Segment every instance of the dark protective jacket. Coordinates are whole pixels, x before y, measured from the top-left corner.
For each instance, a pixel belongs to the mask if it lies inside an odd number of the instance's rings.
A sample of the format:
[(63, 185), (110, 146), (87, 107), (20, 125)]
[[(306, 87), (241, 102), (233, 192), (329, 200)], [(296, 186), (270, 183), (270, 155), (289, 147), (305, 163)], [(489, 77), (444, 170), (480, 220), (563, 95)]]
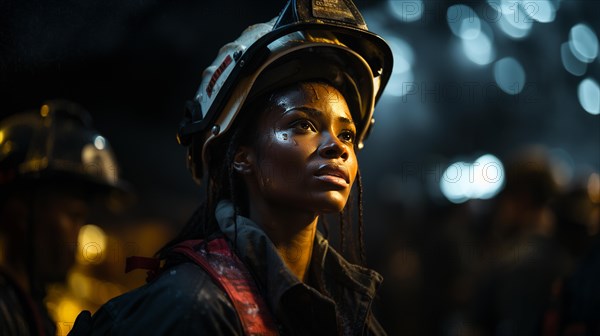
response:
[(40, 335), (53, 336), (56, 332), (55, 324), (50, 317), (44, 306), (42, 299), (35, 300), (22, 290), (18, 284), (4, 271), (0, 268), (0, 335), (5, 336), (16, 335), (20, 336), (35, 335)]
[[(303, 283), (287, 268), (269, 239), (259, 226), (247, 218), (237, 216), (237, 255), (255, 277), (257, 285), (276, 320), (280, 334), (285, 335), (386, 335), (384, 331), (372, 314), (371, 305), (382, 278), (377, 272), (347, 262), (336, 252), (320, 234), (316, 235), (307, 283)], [(78, 318), (70, 335), (134, 335), (141, 334), (164, 335), (183, 334), (188, 335), (242, 335), (243, 331), (235, 309), (226, 294), (215, 284), (204, 270), (192, 262), (183, 262), (166, 270), (155, 280), (137, 289), (110, 300), (90, 319), (83, 315)], [(221, 232), (232, 242), (235, 238), (235, 225), (233, 208), (230, 202), (222, 201), (217, 205), (216, 216)]]

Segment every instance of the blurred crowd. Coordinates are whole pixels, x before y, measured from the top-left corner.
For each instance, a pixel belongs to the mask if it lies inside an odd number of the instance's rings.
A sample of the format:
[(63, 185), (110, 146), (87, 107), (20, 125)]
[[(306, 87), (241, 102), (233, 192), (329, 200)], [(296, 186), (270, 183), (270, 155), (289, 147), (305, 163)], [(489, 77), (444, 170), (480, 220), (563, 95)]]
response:
[[(389, 236), (384, 248), (376, 258), (386, 278), (381, 311), (390, 333), (396, 335), (598, 335), (600, 319), (600, 179), (598, 172), (591, 172), (566, 184), (559, 168), (546, 148), (534, 146), (513, 152), (504, 169), (505, 185), (500, 194), (489, 200), (471, 200), (463, 204), (432, 207), (425, 218), (420, 218), (415, 226)], [(397, 224), (398, 213), (390, 208), (386, 214), (390, 226), (405, 227)]]

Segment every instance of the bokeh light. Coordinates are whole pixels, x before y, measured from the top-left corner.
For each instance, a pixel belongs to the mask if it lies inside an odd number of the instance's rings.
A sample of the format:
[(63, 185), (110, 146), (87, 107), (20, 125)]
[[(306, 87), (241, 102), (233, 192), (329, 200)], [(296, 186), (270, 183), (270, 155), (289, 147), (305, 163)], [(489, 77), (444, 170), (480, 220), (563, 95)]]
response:
[(537, 21), (542, 23), (546, 23), (554, 21), (556, 14), (556, 9), (553, 3), (549, 0), (522, 0), (519, 4), (523, 9), (524, 12), (531, 18)]
[(103, 137), (99, 135), (95, 137), (94, 141), (94, 145), (98, 150), (102, 150), (105, 148), (106, 144), (106, 139)]
[(504, 184), (504, 168), (500, 160), (492, 154), (487, 154), (478, 158), (473, 165), (475, 171), (473, 184), (471, 190), (470, 198), (488, 199), (494, 197), (500, 191)]
[(424, 9), (424, 5), (422, 0), (389, 0), (388, 3), (390, 9), (393, 16), (400, 21), (405, 22), (413, 22), (418, 20), (422, 17)]
[(48, 116), (50, 110), (48, 105), (45, 104), (41, 106), (40, 110), (40, 114), (43, 118), (44, 117)]
[(77, 259), (80, 264), (99, 264), (106, 258), (106, 235), (102, 229), (95, 225), (89, 224), (81, 227), (78, 237), (78, 248)]
[(588, 195), (590, 199), (593, 203), (600, 203), (600, 175), (597, 173), (593, 173), (589, 176), (588, 181), (587, 187), (588, 193)]
[[(509, 1), (503, 0), (487, 0), (487, 4), (493, 9), (497, 11), (500, 15), (509, 14), (513, 11), (511, 9), (515, 2), (512, 2), (512, 5)], [(487, 15), (485, 16), (491, 18), (491, 15)]]
[(466, 196), (468, 192), (468, 178), (463, 178), (463, 172), (464, 168), (469, 166), (469, 164), (465, 162), (455, 162), (448, 167), (444, 172), (440, 181), (440, 188), (444, 196), (450, 201), (454, 203), (461, 203), (466, 202), (469, 198)]
[(570, 73), (576, 76), (582, 76), (587, 69), (587, 63), (581, 61), (574, 56), (569, 46), (569, 42), (566, 42), (561, 45), (561, 57), (562, 63), (565, 69)]
[(585, 111), (593, 115), (597, 115), (600, 114), (600, 87), (596, 81), (590, 78), (586, 78), (579, 84), (578, 89), (578, 97), (581, 105)]
[(462, 39), (462, 47), (463, 51), (468, 59), (474, 63), (480, 65), (486, 65), (490, 63), (494, 60), (495, 56), (495, 49), (490, 38), (487, 34), (482, 31), (478, 36), (473, 39)]
[(524, 69), (518, 61), (512, 57), (507, 57), (497, 61), (494, 65), (494, 77), (496, 82), (500, 88), (502, 90), (508, 94), (514, 95), (520, 93), (523, 89), (526, 77)]
[(69, 296), (65, 296), (60, 299), (56, 304), (56, 306), (53, 310), (54, 319), (57, 321), (57, 335), (65, 335), (70, 330), (62, 330), (65, 326), (63, 321), (74, 321), (77, 316), (81, 311), (84, 307), (75, 299)]
[(473, 9), (465, 5), (453, 5), (448, 8), (446, 18), (450, 29), (454, 35), (462, 39), (467, 39), (471, 40), (476, 38), (481, 32), (481, 21), (477, 14), (473, 10)]
[(397, 97), (406, 95), (408, 91), (407, 88), (407, 84), (413, 82), (414, 78), (412, 69), (415, 57), (414, 56), (414, 52), (412, 48), (407, 42), (400, 38), (396, 37), (388, 37), (387, 40), (394, 56), (394, 66), (392, 75), (384, 94), (388, 94)]
[(393, 73), (403, 73), (411, 70), (412, 66), (414, 62), (414, 52), (411, 46), (404, 40), (400, 38), (395, 37), (391, 37), (387, 39), (390, 45), (392, 52), (394, 56), (394, 62)]
[(550, 163), (552, 175), (554, 180), (560, 188), (567, 188), (573, 179), (575, 175), (575, 171), (576, 167), (572, 157), (570, 153), (562, 148), (555, 148), (550, 151)]
[(444, 196), (450, 201), (454, 203), (463, 203), (470, 199), (488, 199), (494, 197), (502, 188), (504, 184), (504, 168), (500, 160), (492, 154), (487, 154), (480, 157), (472, 163), (468, 163), (463, 161), (456, 162), (448, 166), (444, 172), (440, 181), (440, 188)]
[(392, 73), (390, 79), (384, 92), (384, 95), (388, 95), (398, 97), (404, 96), (410, 92), (413, 86), (412, 84), (414, 81), (414, 76), (412, 71), (408, 71), (403, 73)]
[(569, 37), (569, 46), (574, 56), (582, 62), (591, 63), (598, 55), (598, 39), (595, 33), (588, 25), (580, 23), (576, 25), (570, 30)]
[(497, 24), (501, 31), (507, 35), (510, 38), (518, 40), (527, 37), (531, 31), (534, 22), (526, 12), (523, 7), (518, 1), (496, 0), (488, 0), (487, 2), (490, 7), (493, 8), (498, 12), (497, 16), (492, 18)]

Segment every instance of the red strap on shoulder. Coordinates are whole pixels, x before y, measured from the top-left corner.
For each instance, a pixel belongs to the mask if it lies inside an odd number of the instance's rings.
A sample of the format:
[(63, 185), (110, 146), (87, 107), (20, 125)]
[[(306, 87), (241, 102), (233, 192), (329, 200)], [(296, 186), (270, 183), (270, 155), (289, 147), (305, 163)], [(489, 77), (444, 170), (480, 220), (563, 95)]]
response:
[(131, 256), (126, 258), (126, 266), (125, 273), (138, 269), (144, 269), (148, 270), (147, 275), (146, 282), (149, 282), (155, 279), (158, 274), (160, 274), (161, 269), (160, 260), (156, 258), (145, 257), (135, 256)]
[(125, 272), (127, 273), (133, 270), (137, 269), (158, 270), (160, 267), (160, 260), (155, 258), (142, 257), (138, 256), (130, 256), (132, 257), (127, 257), (126, 262), (126, 268)]
[(231, 250), (224, 238), (217, 238), (203, 245), (202, 240), (191, 240), (185, 241), (175, 246), (172, 251), (184, 255), (203, 268), (210, 276), (227, 294), (233, 303), (246, 335), (278, 335), (276, 326), (266, 303), (260, 294), (252, 276), (245, 266)]

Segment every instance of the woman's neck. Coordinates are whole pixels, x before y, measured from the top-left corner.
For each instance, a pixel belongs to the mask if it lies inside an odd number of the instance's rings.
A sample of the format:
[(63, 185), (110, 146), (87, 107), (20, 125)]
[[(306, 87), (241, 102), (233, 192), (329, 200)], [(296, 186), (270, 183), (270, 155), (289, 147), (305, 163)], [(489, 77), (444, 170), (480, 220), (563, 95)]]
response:
[(280, 256), (286, 265), (301, 281), (305, 282), (307, 278), (318, 220), (318, 215), (313, 213), (286, 208), (270, 206), (266, 204), (252, 204), (250, 208), (250, 218), (255, 222), (260, 224), (275, 246)]

